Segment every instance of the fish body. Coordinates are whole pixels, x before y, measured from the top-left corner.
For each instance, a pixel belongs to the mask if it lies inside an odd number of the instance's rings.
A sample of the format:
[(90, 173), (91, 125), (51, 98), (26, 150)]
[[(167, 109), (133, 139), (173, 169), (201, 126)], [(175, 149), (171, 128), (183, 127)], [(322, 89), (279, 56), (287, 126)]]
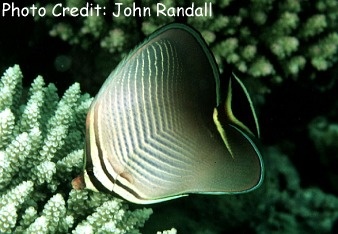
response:
[[(199, 32), (186, 25), (173, 23), (166, 26), (155, 32), (127, 56), (108, 77), (90, 107), (86, 121), (86, 140), (84, 178), (85, 187), (97, 191), (109, 192), (133, 203), (145, 204), (156, 203), (184, 196), (191, 193), (210, 194), (231, 194), (247, 192), (257, 188), (262, 182), (264, 169), (261, 154), (256, 142), (259, 135), (258, 121), (250, 98), (242, 82), (233, 74), (230, 79), (225, 100), (221, 100), (220, 89), (219, 70), (213, 56)], [(234, 86), (239, 87), (239, 91), (246, 98), (249, 115), (253, 120), (255, 127), (252, 131), (233, 112), (234, 99), (233, 90)]]

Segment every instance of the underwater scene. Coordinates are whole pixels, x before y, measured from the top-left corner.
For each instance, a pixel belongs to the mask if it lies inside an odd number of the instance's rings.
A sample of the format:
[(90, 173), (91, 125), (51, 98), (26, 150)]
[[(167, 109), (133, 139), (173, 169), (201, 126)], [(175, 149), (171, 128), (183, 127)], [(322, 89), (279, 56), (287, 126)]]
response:
[(167, 234), (182, 233), (211, 234), (236, 233), (254, 234), (275, 233), (320, 233), (325, 234), (338, 233), (338, 2), (334, 0), (246, 0), (242, 1), (224, 0), (169, 1), (137, 0), (116, 1), (110, 0), (54, 0), (48, 1), (29, 0), (25, 1), (5, 1), (1, 3), (0, 30), (0, 233), (149, 233)]

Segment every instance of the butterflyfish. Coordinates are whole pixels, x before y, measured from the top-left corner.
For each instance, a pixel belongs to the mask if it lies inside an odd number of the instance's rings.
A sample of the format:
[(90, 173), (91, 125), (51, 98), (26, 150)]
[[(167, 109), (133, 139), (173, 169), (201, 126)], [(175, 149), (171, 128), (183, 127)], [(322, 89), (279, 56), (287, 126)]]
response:
[[(220, 72), (213, 55), (201, 35), (191, 27), (184, 24), (173, 23), (163, 27), (153, 33), (124, 59), (109, 76), (93, 101), (87, 114), (86, 125), (85, 168), (81, 178), (86, 188), (96, 191), (110, 193), (133, 203), (144, 204), (156, 203), (192, 194), (235, 194), (248, 192), (254, 190), (262, 183), (264, 170), (260, 147), (258, 146), (259, 128), (255, 111), (247, 90), (241, 81), (234, 75), (230, 76), (226, 90), (220, 90)], [(236, 113), (243, 106), (235, 107), (237, 95), (245, 98), (243, 109), (248, 110), (247, 115), (253, 124), (249, 127)]]

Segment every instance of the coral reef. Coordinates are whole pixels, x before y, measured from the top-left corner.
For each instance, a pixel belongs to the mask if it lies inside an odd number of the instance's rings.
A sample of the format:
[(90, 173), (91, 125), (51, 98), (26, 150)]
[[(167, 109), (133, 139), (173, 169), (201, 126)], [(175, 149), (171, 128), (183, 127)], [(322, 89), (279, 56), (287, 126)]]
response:
[(269, 169), (267, 173), (265, 192), (263, 199), (257, 207), (261, 217), (264, 217), (254, 227), (257, 233), (332, 233), (334, 224), (338, 219), (338, 198), (331, 194), (327, 194), (321, 190), (315, 187), (311, 187), (305, 188), (301, 186), (299, 175), (289, 160), (288, 157), (275, 148), (270, 148), (266, 151), (268, 158), (267, 165)]
[[(229, 0), (217, 1), (213, 0), (213, 17), (182, 17), (178, 20), (187, 22), (200, 31), (210, 45), (220, 66), (223, 67), (225, 63), (230, 64), (236, 72), (240, 72), (250, 77), (270, 77), (270, 82), (279, 83), (288, 77), (296, 79), (306, 70), (307, 77), (315, 79), (317, 73), (331, 67), (337, 60), (338, 34), (336, 30), (338, 26), (338, 18), (337, 14), (338, 4), (335, 0), (317, 0), (313, 2), (285, 0), (281, 2), (273, 0), (247, 1), (245, 4)], [(128, 17), (124, 16), (116, 17), (102, 15), (73, 20), (66, 20), (52, 19), (47, 21), (43, 18), (50, 26), (50, 35), (57, 37), (73, 45), (81, 45), (85, 50), (98, 43), (102, 49), (112, 54), (111, 58), (117, 63), (125, 56), (125, 52), (129, 50), (140, 41), (143, 36), (149, 34), (162, 25), (172, 22), (174, 18), (156, 14), (156, 7), (157, 1), (149, 0), (139, 1), (137, 6), (146, 6), (151, 8), (151, 17)], [(186, 1), (177, 0), (175, 1), (161, 1), (167, 8), (190, 5)], [(94, 0), (93, 2), (106, 6), (108, 13), (116, 10), (111, 2), (101, 0)], [(64, 0), (64, 6), (84, 6), (86, 1)], [(123, 2), (122, 10), (131, 6), (135, 1), (129, 0)], [(204, 5), (205, 1), (196, 1), (196, 7)], [(47, 6), (51, 6), (54, 4), (52, 0)]]
[(314, 119), (309, 125), (309, 135), (315, 147), (319, 154), (321, 163), (324, 167), (325, 174), (328, 179), (328, 182), (332, 188), (336, 191), (338, 191), (338, 174), (336, 170), (336, 165), (338, 165), (338, 123), (328, 119), (328, 118), (322, 116)]
[[(18, 65), (7, 69), (1, 78), (0, 87), (0, 202), (0, 233), (7, 233), (99, 233), (139, 233), (138, 230), (149, 217), (153, 210), (146, 208), (130, 210), (127, 204), (116, 198), (100, 193), (95, 193), (85, 190), (73, 190), (70, 185), (71, 180), (82, 170), (83, 164), (84, 132), (84, 125), (86, 113), (92, 100), (87, 94), (81, 95), (79, 84), (75, 83), (64, 94), (60, 100), (53, 84), (46, 86), (41, 76), (36, 77), (26, 95), (22, 86), (22, 74)], [(27, 96), (27, 103), (23, 102)]]

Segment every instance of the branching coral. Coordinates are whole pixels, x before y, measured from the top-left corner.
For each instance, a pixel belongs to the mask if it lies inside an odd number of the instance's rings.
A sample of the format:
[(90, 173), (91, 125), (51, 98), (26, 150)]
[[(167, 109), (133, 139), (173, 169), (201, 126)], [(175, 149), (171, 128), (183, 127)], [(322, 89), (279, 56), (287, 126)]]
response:
[[(270, 77), (270, 81), (281, 82), (287, 77), (297, 78), (301, 71), (307, 69), (307, 77), (316, 77), (317, 72), (329, 69), (337, 60), (338, 34), (336, 30), (338, 26), (338, 18), (337, 14), (338, 4), (336, 0), (317, 0), (312, 2), (287, 0), (280, 1), (272, 0), (255, 0), (245, 3), (228, 0), (218, 1), (212, 0), (213, 8), (213, 17), (185, 17), (186, 21), (200, 31), (212, 48), (218, 62), (221, 66), (226, 62), (231, 65), (234, 69), (251, 77)], [(149, 0), (143, 0), (138, 3), (140, 7), (150, 7), (152, 16), (136, 17), (128, 16), (112, 17), (110, 13), (116, 10), (112, 2), (101, 0), (92, 1), (106, 7), (107, 14), (93, 17), (85, 17), (80, 20), (58, 20), (52, 19), (50, 34), (61, 38), (71, 44), (80, 44), (84, 49), (98, 42), (103, 49), (113, 54), (112, 59), (116, 59), (115, 63), (119, 62), (124, 55), (121, 51), (128, 51), (140, 41), (142, 32), (147, 36), (160, 26), (173, 21), (172, 17), (155, 14), (157, 1)], [(160, 2), (167, 7), (190, 6), (192, 4), (182, 0)], [(131, 7), (135, 1), (129, 0), (123, 2), (122, 8)], [(203, 7), (206, 1), (196, 1), (195, 7)], [(65, 0), (65, 6), (71, 6), (75, 4), (73, 0)], [(83, 6), (86, 1), (77, 1), (76, 6)], [(54, 4), (49, 2), (49, 6)]]
[[(338, 4), (333, 0), (318, 0), (309, 4), (303, 1), (291, 1), (258, 0), (249, 2), (246, 5), (228, 1), (226, 5), (217, 11), (214, 17), (222, 19), (222, 21), (214, 20), (189, 19), (190, 23), (203, 30), (210, 31), (215, 34), (222, 42), (212, 41), (213, 49), (216, 55), (219, 60), (224, 60), (236, 67), (236, 69), (250, 76), (257, 77), (268, 76), (272, 77), (274, 82), (280, 82), (286, 77), (290, 76), (296, 78), (305, 67), (314, 74), (318, 71), (324, 70), (333, 65), (337, 58), (337, 34), (336, 30), (338, 23), (337, 15), (332, 13), (338, 9)], [(237, 43), (230, 52), (223, 52), (227, 47), (224, 43), (232, 39), (236, 39)], [(255, 54), (247, 58), (247, 48), (253, 47)]]
[(27, 103), (22, 102), (25, 96), (22, 86), (22, 75), (19, 66), (15, 65), (7, 70), (3, 75), (0, 84), (0, 233), (13, 232), (18, 233), (137, 233), (139, 229), (152, 213), (151, 209), (137, 209), (133, 211), (129, 210), (127, 204), (116, 198), (100, 193), (94, 193), (86, 190), (76, 191), (71, 188), (70, 182), (81, 170), (83, 162), (84, 132), (84, 123), (87, 110), (92, 100), (88, 95), (80, 95), (80, 85), (76, 83), (70, 87), (60, 100), (53, 84), (46, 86), (42, 77), (38, 76), (32, 84), (27, 94)]

